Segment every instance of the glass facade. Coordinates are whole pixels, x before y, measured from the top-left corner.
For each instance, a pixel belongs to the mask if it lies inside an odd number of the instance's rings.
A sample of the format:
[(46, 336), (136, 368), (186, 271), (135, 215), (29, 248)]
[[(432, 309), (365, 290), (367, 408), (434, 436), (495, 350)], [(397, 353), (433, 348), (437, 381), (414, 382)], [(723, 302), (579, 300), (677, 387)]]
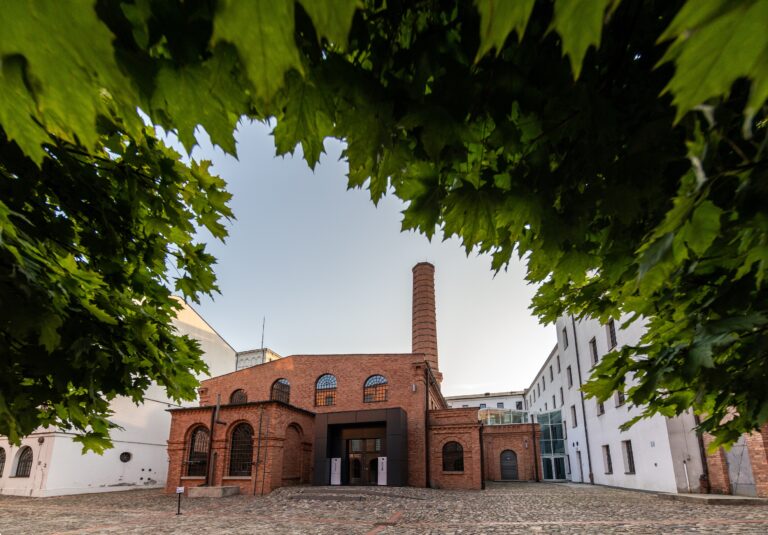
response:
[(543, 477), (544, 480), (566, 480), (565, 449), (565, 440), (562, 417), (560, 409), (545, 413), (540, 413), (536, 415), (541, 430), (540, 447), (542, 463)]
[(521, 411), (506, 409), (483, 408), (478, 411), (478, 416), (484, 425), (497, 425), (520, 424), (529, 422), (527, 411)]

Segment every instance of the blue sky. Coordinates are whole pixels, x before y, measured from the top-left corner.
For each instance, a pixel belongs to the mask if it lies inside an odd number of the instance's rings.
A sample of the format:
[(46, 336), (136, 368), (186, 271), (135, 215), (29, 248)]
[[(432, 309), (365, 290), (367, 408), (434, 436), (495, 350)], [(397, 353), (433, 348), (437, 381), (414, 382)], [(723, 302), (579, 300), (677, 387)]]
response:
[(209, 249), (219, 261), (216, 270), (221, 294), (194, 306), (237, 351), (260, 347), (262, 318), (266, 317), (265, 345), (284, 356), (301, 353), (410, 352), (411, 268), (417, 262), (427, 260), (436, 266), (436, 293), (440, 368), (444, 376), (443, 391), (447, 395), (526, 388), (556, 341), (553, 326), (542, 327), (527, 309), (535, 289), (524, 282), (524, 266), (518, 262), (494, 277), (488, 256), (467, 256), (457, 240), (443, 241), (400, 230), (402, 202), (390, 194), (375, 207), (364, 190), (346, 190), (346, 163), (339, 160), (342, 144), (334, 140), (326, 140), (326, 153), (313, 173), (303, 160), (299, 149), (294, 157), (276, 158), (269, 125), (258, 123), (241, 124), (237, 135), (239, 161), (204, 143), (193, 152), (193, 158), (213, 161), (212, 171), (226, 180), (233, 199), (231, 204), (237, 219), (229, 225), (230, 236), (224, 244), (209, 239)]

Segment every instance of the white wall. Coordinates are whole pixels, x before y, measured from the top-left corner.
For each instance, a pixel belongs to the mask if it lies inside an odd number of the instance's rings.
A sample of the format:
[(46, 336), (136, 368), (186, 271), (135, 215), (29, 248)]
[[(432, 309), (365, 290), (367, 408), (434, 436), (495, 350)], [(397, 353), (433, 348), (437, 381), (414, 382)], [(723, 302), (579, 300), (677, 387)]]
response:
[[(31, 496), (47, 496), (121, 490), (149, 486), (164, 486), (168, 469), (167, 443), (170, 427), (170, 416), (166, 409), (180, 405), (168, 398), (163, 388), (153, 384), (145, 391), (145, 402), (137, 406), (130, 398), (118, 397), (109, 404), (114, 413), (111, 420), (123, 428), (110, 433), (114, 447), (100, 455), (92, 453), (83, 454), (81, 444), (74, 442), (72, 434), (42, 429), (24, 439), (23, 443), (32, 446), (34, 455), (32, 472), (29, 478), (10, 478), (17, 447), (9, 447), (7, 439), (0, 437), (0, 447), (5, 447), (7, 460), (0, 482), (0, 493)], [(236, 351), (188, 305), (184, 304), (173, 324), (180, 334), (186, 334), (199, 342), (212, 377), (235, 371)], [(131, 453), (131, 460), (123, 463), (119, 457), (122, 452)], [(197, 400), (182, 402), (183, 406), (197, 406)], [(208, 375), (200, 375), (197, 379), (205, 379)]]
[(525, 410), (524, 398), (522, 394), (496, 393), (489, 393), (488, 395), (482, 394), (475, 396), (461, 396), (447, 397), (446, 400), (450, 408), (475, 407), (479, 407), (484, 403), (486, 408), (497, 408), (498, 403), (503, 403), (503, 409), (519, 410), (515, 406), (518, 401), (524, 404), (521, 410)]
[[(631, 406), (628, 402), (618, 407), (616, 396), (604, 402), (604, 413), (599, 415), (596, 400), (585, 398), (583, 404), (579, 388), (589, 378), (593, 365), (590, 342), (594, 338), (599, 359), (609, 351), (608, 332), (606, 326), (593, 319), (585, 319), (574, 323), (569, 316), (559, 318), (556, 324), (558, 342), (525, 394), (532, 414), (561, 408), (566, 427), (566, 450), (568, 454), (569, 479), (576, 482), (589, 482), (590, 462), (595, 483), (628, 488), (668, 492), (688, 492), (685, 475), (686, 466), (692, 491), (697, 492), (701, 463), (692, 415), (687, 414), (673, 419), (657, 416), (640, 421), (627, 431), (620, 431), (619, 426), (640, 413), (640, 408)], [(626, 344), (636, 345), (645, 331), (642, 322), (635, 322), (625, 330), (620, 330), (621, 321), (615, 321), (618, 348)], [(635, 464), (635, 474), (625, 474), (622, 441), (631, 440)], [(614, 472), (606, 475), (602, 445), (609, 445)], [(569, 366), (573, 382), (570, 388), (567, 380)], [(574, 428), (573, 413), (571, 406), (576, 410), (576, 424)], [(581, 469), (579, 469), (577, 452), (581, 452)], [(558, 356), (560, 361), (560, 373), (557, 369)], [(632, 378), (627, 378), (628, 385), (632, 385)], [(564, 389), (561, 403), (560, 388)]]

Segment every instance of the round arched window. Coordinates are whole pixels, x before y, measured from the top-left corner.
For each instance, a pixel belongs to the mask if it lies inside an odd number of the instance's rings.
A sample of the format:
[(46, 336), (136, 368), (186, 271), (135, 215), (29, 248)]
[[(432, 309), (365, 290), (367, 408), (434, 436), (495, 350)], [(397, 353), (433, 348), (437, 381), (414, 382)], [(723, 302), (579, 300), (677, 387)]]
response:
[(316, 387), (315, 406), (328, 406), (335, 405), (336, 398), (337, 382), (336, 377), (331, 374), (324, 374), (316, 381)]
[(447, 443), (442, 447), (443, 467), (443, 471), (448, 472), (464, 472), (463, 455), (463, 447), (458, 442), (452, 441)]
[(290, 384), (288, 380), (284, 378), (280, 378), (273, 383), (271, 390), (270, 399), (288, 404), (290, 399)]
[(14, 476), (18, 478), (30, 477), (31, 469), (33, 461), (33, 453), (31, 447), (25, 446), (20, 451), (18, 455), (16, 470)]
[(250, 476), (253, 462), (253, 429), (248, 423), (242, 423), (235, 426), (231, 436), (229, 476)]
[(381, 375), (373, 375), (366, 380), (364, 384), (364, 402), (367, 403), (387, 401), (388, 385), (386, 378)]
[(230, 404), (242, 404), (247, 402), (247, 396), (246, 392), (242, 389), (237, 389), (231, 394), (230, 399)]

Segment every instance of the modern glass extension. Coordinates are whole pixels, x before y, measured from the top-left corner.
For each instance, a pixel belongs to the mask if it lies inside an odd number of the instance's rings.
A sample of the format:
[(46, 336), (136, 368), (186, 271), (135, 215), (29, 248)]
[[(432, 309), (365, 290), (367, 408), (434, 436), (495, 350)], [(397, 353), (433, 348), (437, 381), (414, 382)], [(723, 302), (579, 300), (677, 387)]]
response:
[(542, 479), (552, 481), (566, 481), (565, 443), (562, 416), (560, 409), (551, 412), (535, 414), (541, 429), (541, 435), (540, 444), (542, 464)]
[(529, 421), (527, 412), (507, 409), (502, 409), (488, 408), (478, 410), (478, 417), (484, 425), (498, 425), (519, 424), (528, 423)]

